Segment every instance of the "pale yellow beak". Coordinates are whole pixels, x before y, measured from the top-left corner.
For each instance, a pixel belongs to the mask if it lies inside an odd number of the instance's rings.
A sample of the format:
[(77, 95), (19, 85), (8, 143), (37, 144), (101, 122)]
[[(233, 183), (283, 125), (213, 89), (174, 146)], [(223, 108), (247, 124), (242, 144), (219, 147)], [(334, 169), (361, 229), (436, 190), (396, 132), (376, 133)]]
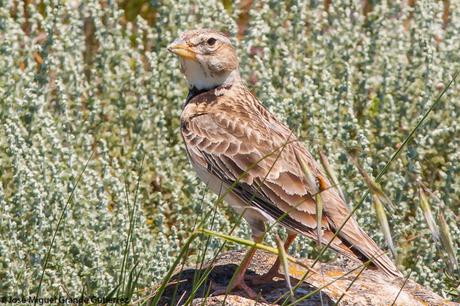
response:
[(177, 39), (167, 47), (168, 51), (169, 51), (185, 59), (194, 60), (196, 60), (196, 53), (186, 44), (184, 40), (180, 39)]

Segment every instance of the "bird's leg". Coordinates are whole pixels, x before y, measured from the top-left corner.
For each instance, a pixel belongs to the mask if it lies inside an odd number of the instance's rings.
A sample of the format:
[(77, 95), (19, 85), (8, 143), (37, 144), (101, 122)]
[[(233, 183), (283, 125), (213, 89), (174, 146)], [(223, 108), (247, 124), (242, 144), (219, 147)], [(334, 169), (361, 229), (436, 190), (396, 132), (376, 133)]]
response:
[[(262, 284), (270, 282), (276, 277), (280, 277), (281, 278), (285, 276), (279, 273), (280, 261), (280, 257), (278, 256), (275, 262), (272, 266), (268, 272), (262, 275), (259, 275), (248, 277), (248, 279), (251, 283), (255, 285)], [(293, 242), (297, 236), (297, 234), (293, 233), (288, 233), (288, 235), (285, 241), (284, 246), (285, 251), (287, 251), (289, 247)]]
[[(249, 298), (254, 299), (258, 297), (257, 293), (252, 289), (245, 283), (245, 278), (244, 276), (247, 270), (256, 251), (256, 247), (252, 247), (246, 254), (243, 260), (235, 273), (236, 273), (232, 278), (226, 289), (219, 289), (213, 292), (212, 295), (218, 295), (226, 293), (229, 293), (235, 289), (242, 289), (246, 293)], [(260, 243), (263, 239), (263, 236), (254, 236), (253, 239), (256, 243)]]

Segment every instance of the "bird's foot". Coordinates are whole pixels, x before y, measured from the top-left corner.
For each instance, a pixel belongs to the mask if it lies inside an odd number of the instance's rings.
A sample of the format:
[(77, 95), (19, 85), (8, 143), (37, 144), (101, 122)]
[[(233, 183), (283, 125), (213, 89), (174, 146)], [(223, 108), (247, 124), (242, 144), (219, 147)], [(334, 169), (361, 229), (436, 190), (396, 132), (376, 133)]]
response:
[(228, 294), (233, 291), (237, 290), (241, 290), (251, 299), (256, 300), (261, 302), (265, 302), (265, 300), (251, 288), (247, 285), (243, 278), (235, 280), (226, 287), (224, 286), (213, 284), (211, 286), (214, 291), (210, 294), (213, 296)]

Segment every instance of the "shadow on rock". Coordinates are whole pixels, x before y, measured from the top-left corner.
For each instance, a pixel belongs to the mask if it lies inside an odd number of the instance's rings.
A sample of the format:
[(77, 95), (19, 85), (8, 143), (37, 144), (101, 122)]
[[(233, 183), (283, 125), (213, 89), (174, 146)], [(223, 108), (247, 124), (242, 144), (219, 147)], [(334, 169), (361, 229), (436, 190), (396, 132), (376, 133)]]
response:
[[(204, 268), (200, 270), (194, 269), (187, 269), (177, 273), (172, 277), (160, 300), (159, 305), (183, 305), (190, 297), (190, 295), (196, 285), (205, 273), (209, 272), (209, 275), (200, 287), (195, 292), (192, 305), (221, 305), (224, 300), (226, 305), (252, 305), (256, 302), (247, 298), (244, 292), (236, 290), (231, 292), (226, 298), (224, 294), (213, 296), (213, 292), (217, 289), (226, 288), (238, 266), (232, 263), (215, 265), (210, 272)], [(286, 287), (285, 279), (276, 279), (273, 281), (265, 284), (253, 285), (248, 281), (248, 285), (264, 299), (269, 304), (260, 302), (256, 305), (281, 305), (285, 299), (283, 296), (289, 296), (289, 291)], [(298, 306), (317, 305), (333, 305), (332, 300), (324, 293), (316, 293), (304, 301), (297, 304)], [(305, 283), (296, 290), (295, 299), (298, 299), (317, 289)], [(259, 269), (267, 270), (264, 267), (257, 266), (252, 269), (248, 269), (247, 276), (255, 275), (257, 270), (260, 275)], [(297, 280), (291, 278), (291, 283), (295, 284)], [(219, 263), (223, 260), (220, 257)]]

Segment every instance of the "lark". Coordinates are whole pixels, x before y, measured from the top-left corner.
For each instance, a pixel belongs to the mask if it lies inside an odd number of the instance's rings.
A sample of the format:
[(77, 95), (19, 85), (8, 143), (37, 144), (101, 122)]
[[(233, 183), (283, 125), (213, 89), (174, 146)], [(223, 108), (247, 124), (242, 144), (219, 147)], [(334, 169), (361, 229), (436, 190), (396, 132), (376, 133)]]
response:
[[(180, 128), (188, 157), (198, 176), (213, 192), (224, 195), (225, 201), (249, 223), (254, 241), (262, 242), (267, 224), (280, 223), (287, 231), (288, 235), (284, 245), (286, 251), (298, 234), (313, 239), (341, 254), (358, 262), (372, 261), (373, 265), (390, 277), (402, 277), (401, 272), (369, 236), (362, 230), (354, 219), (350, 218), (339, 232), (339, 228), (351, 213), (344, 201), (330, 183), (322, 168), (289, 128), (268, 111), (247, 88), (241, 78), (236, 50), (227, 36), (217, 31), (206, 29), (186, 31), (168, 47), (169, 51), (179, 56), (181, 69), (189, 85), (189, 93), (184, 104), (180, 120)], [(255, 252), (254, 247), (248, 252), (227, 291), (242, 289), (252, 298), (257, 294), (245, 283), (245, 273)], [(253, 279), (253, 283), (269, 280), (278, 275), (280, 263), (279, 257), (268, 273)], [(316, 197), (320, 189), (323, 207), (322, 218), (317, 218)], [(310, 178), (306, 174), (305, 169), (309, 169)]]

